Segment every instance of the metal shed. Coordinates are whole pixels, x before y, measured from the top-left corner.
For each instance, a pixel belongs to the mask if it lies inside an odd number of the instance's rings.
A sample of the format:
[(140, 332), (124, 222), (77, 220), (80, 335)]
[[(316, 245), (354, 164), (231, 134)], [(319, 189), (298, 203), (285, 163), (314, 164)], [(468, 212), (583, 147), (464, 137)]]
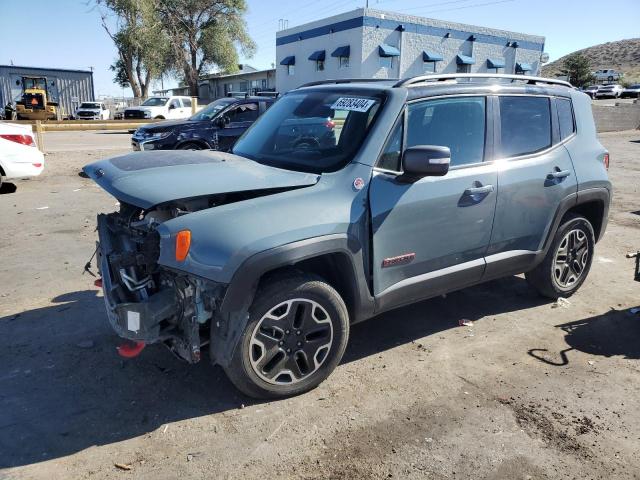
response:
[(52, 101), (59, 103), (65, 116), (73, 113), (81, 101), (95, 101), (95, 96), (93, 78), (93, 72), (86, 70), (76, 70), (4, 65), (0, 65), (0, 108), (4, 107), (8, 102), (15, 102), (21, 98), (22, 92), (22, 76), (46, 77), (48, 90)]

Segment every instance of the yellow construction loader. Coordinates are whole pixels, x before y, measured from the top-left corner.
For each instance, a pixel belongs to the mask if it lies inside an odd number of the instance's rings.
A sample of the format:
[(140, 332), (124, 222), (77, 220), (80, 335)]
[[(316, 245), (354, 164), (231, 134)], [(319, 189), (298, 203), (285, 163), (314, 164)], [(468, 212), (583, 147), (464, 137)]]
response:
[(22, 77), (22, 95), (21, 100), (16, 102), (16, 112), (18, 120), (62, 120), (62, 115), (61, 108), (57, 102), (52, 102), (48, 93), (47, 84), (47, 79), (44, 77)]

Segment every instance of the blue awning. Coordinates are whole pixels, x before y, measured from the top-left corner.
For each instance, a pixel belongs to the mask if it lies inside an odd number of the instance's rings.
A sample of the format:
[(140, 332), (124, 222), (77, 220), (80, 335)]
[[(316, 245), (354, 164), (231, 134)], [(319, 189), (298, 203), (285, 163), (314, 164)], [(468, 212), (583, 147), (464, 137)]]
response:
[(516, 72), (519, 72), (523, 73), (527, 72), (532, 71), (532, 68), (530, 64), (524, 63), (516, 63)]
[(325, 50), (320, 50), (312, 53), (308, 58), (309, 60), (316, 61), (324, 61), (325, 59)]
[(390, 45), (384, 44), (380, 44), (379, 47), (379, 56), (384, 57), (395, 57), (400, 55), (399, 49), (395, 47)]
[(350, 57), (350, 46), (348, 45), (346, 46), (342, 46), (337, 48), (332, 52), (331, 56), (334, 57)]
[(443, 61), (443, 56), (429, 51), (423, 51), (423, 62), (434, 62)]
[(491, 69), (505, 68), (505, 63), (504, 59), (494, 58), (488, 58), (487, 61), (487, 67)]
[(456, 63), (459, 65), (471, 65), (475, 64), (475, 59), (472, 57), (463, 55), (459, 53), (456, 57)]
[(287, 56), (279, 63), (282, 65), (295, 65), (295, 56)]

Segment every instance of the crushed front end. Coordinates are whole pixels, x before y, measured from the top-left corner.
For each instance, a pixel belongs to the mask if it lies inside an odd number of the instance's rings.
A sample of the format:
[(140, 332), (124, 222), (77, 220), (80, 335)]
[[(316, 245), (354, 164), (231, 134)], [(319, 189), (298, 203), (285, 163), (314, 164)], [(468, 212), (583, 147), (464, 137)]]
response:
[(162, 342), (179, 357), (191, 363), (199, 362), (201, 348), (209, 342), (208, 328), (219, 299), (224, 295), (224, 285), (159, 265), (160, 237), (156, 230), (159, 224), (181, 213), (175, 209), (169, 209), (148, 211), (121, 202), (120, 212), (98, 215), (98, 229), (99, 239), (97, 251), (98, 269), (102, 277), (102, 285), (108, 318), (112, 327), (120, 337), (145, 344)]

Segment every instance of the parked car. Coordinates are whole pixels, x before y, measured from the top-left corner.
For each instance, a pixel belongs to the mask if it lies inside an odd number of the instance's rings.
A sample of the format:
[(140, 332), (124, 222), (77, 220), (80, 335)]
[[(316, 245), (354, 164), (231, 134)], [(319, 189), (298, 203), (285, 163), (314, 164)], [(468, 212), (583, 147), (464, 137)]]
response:
[[(301, 393), (317, 386), (338, 365), (345, 350), (351, 325), (392, 309), (500, 277), (524, 273), (528, 282), (541, 294), (552, 299), (573, 295), (585, 281), (594, 256), (595, 245), (606, 229), (611, 187), (607, 174), (609, 155), (596, 136), (590, 98), (563, 81), (497, 74), (491, 82), (482, 75), (429, 75), (401, 81), (327, 81), (300, 87), (285, 94), (237, 141), (231, 153), (168, 151), (132, 153), (84, 166), (85, 173), (120, 202), (118, 212), (98, 215), (99, 244), (97, 257), (109, 323), (119, 336), (137, 343), (121, 352), (135, 355), (148, 343), (163, 343), (187, 362), (199, 362), (203, 345), (239, 389), (251, 396), (274, 398)], [(291, 143), (285, 125), (330, 118), (335, 124), (333, 141), (322, 141), (325, 129), (317, 129), (316, 142)]]
[(614, 84), (612, 85), (607, 85), (601, 86), (595, 94), (595, 98), (618, 98), (622, 95), (623, 89), (622, 85)]
[(622, 98), (640, 98), (640, 84), (633, 84), (623, 90), (620, 96)]
[(41, 174), (44, 168), (44, 157), (37, 147), (31, 125), (15, 124), (12, 123), (0, 122), (0, 187), (4, 180), (9, 180), (37, 176)]
[(592, 85), (585, 87), (582, 91), (593, 99), (595, 98), (597, 92), (601, 86), (599, 85)]
[(236, 141), (253, 123), (264, 112), (274, 103), (275, 99), (264, 97), (246, 97), (240, 98), (228, 97), (216, 100), (196, 114), (185, 120), (171, 120), (145, 125), (136, 130), (132, 137), (132, 144), (133, 150), (156, 150), (179, 149), (188, 150), (211, 149), (229, 151)]
[(129, 107), (124, 110), (124, 119), (181, 119), (188, 118), (192, 113), (192, 105), (190, 97), (182, 96), (172, 96), (168, 97), (151, 97), (146, 100), (138, 107)]
[(620, 80), (623, 76), (623, 73), (612, 69), (601, 69), (594, 72), (593, 71), (593, 75), (597, 81), (604, 81), (611, 82)]
[(74, 118), (80, 120), (108, 120), (110, 117), (110, 111), (103, 102), (82, 102), (80, 106), (75, 110)]

